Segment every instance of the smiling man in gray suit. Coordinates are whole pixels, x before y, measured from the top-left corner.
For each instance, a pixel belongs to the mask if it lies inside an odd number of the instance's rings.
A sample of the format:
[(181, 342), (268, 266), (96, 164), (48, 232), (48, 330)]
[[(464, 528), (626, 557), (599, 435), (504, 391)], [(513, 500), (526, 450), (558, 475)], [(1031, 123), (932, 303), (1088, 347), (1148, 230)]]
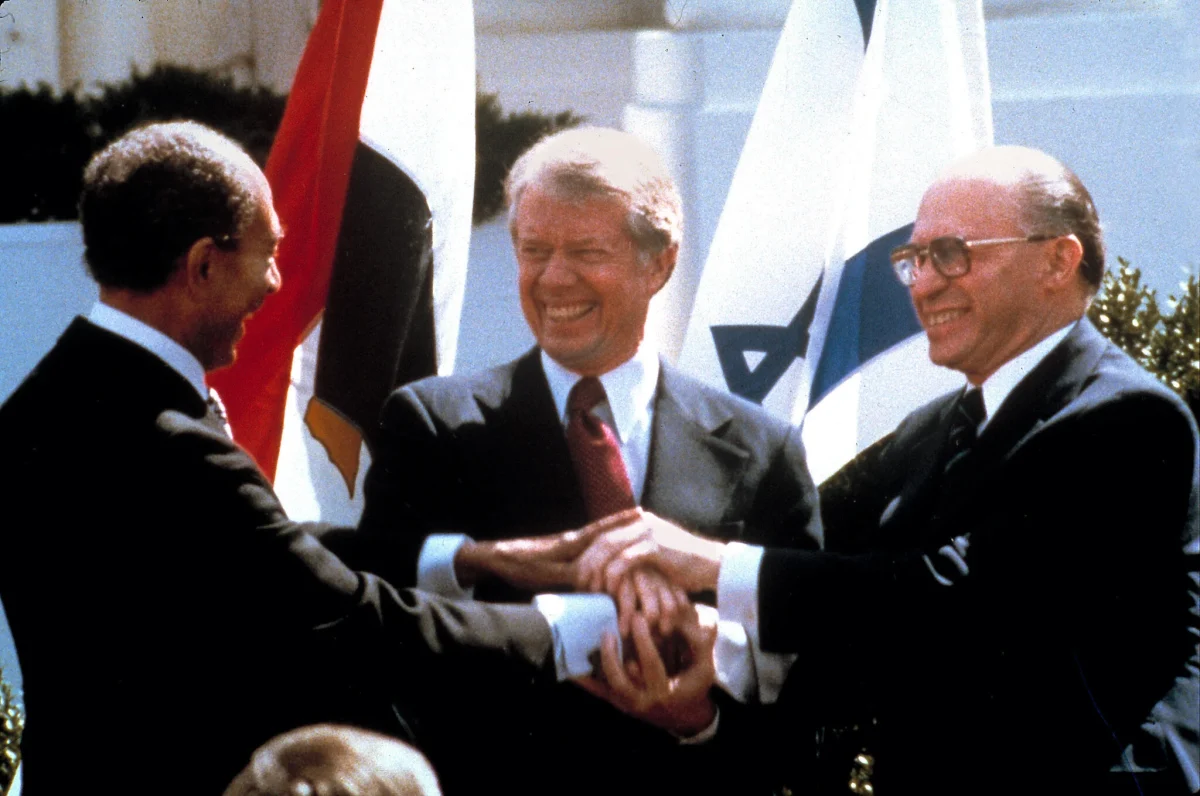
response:
[[(510, 600), (575, 582), (569, 561), (546, 560), (538, 543), (539, 536), (581, 526), (618, 509), (641, 505), (694, 530), (722, 538), (790, 548), (818, 549), (821, 539), (815, 489), (807, 470), (798, 430), (745, 401), (702, 385), (666, 364), (643, 336), (650, 302), (672, 275), (682, 233), (682, 208), (677, 188), (656, 155), (633, 136), (614, 130), (587, 128), (560, 133), (537, 144), (514, 165), (507, 187), (522, 309), (538, 345), (515, 361), (483, 373), (422, 381), (396, 391), (385, 406), (377, 455), (366, 482), (366, 508), (351, 559), (394, 580), (461, 597), (472, 586), (477, 599)], [(662, 619), (661, 629), (670, 629), (671, 609), (687, 597), (638, 572), (615, 590), (625, 623), (633, 608)], [(612, 736), (639, 736), (635, 723), (589, 718), (603, 706), (579, 702), (580, 724)], [(579, 453), (576, 426), (594, 433), (591, 453)], [(665, 734), (643, 741), (644, 751), (676, 743)], [(574, 409), (585, 389), (592, 394), (582, 409)], [(565, 738), (582, 743), (582, 735), (567, 730)]]

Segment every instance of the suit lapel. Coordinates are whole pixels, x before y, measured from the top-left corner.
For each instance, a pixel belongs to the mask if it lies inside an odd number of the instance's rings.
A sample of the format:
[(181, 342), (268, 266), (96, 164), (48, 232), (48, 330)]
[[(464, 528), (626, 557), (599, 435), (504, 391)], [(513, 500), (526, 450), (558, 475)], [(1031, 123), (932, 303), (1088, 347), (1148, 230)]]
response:
[[(993, 489), (1000, 470), (1008, 459), (1039, 432), (1043, 425), (1079, 395), (1089, 373), (1094, 371), (1103, 353), (1105, 340), (1085, 319), (1029, 373), (1012, 391), (984, 429), (971, 453), (962, 463), (962, 477), (956, 479), (963, 487), (955, 494), (938, 495), (935, 515), (927, 525), (924, 542), (939, 541), (948, 535), (944, 528), (952, 527), (964, 510), (976, 515), (982, 509), (979, 502), (985, 495), (1000, 496), (1004, 491)], [(942, 437), (947, 431), (943, 423)]]
[(704, 400), (701, 394), (664, 363), (660, 376), (655, 405), (648, 472), (641, 505), (658, 514), (686, 523), (693, 530), (718, 530), (726, 516), (735, 488), (741, 481), (751, 455), (749, 451), (724, 439), (723, 435), (733, 418), (723, 406)]
[(520, 535), (543, 534), (581, 526), (587, 522), (586, 510), (567, 447), (563, 428), (535, 348), (519, 359), (513, 370), (510, 393), (500, 406), (497, 421), (504, 432), (498, 437), (503, 441), (493, 450), (494, 460), (485, 466), (505, 471), (503, 477), (514, 502), (511, 515), (523, 522), (532, 520), (532, 527), (520, 529)]

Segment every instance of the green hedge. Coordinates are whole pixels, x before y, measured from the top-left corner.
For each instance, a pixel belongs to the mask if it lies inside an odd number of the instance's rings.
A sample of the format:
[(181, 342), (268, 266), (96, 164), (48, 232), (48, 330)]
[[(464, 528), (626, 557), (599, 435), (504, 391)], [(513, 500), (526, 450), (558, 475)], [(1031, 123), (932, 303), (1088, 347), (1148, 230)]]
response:
[[(143, 123), (184, 118), (199, 120), (241, 143), (260, 165), (264, 165), (286, 104), (286, 97), (264, 88), (236, 88), (231, 81), (207, 73), (180, 67), (163, 66), (119, 84), (106, 87), (97, 95), (58, 94), (47, 87), (0, 90), (0, 151), (7, 153), (4, 191), (0, 193), (0, 223), (76, 219), (83, 167), (95, 152), (130, 128)], [(547, 115), (529, 111), (505, 114), (495, 95), (478, 94), (476, 115), (477, 157), (474, 221), (481, 224), (503, 211), (503, 181), (517, 156), (542, 136), (559, 129), (579, 124), (583, 119), (570, 112)]]

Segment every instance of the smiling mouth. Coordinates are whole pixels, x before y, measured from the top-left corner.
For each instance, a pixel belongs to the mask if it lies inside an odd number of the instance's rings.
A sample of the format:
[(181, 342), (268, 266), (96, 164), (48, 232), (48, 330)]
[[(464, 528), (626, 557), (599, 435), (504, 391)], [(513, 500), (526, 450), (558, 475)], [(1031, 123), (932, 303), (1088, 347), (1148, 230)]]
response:
[(932, 329), (957, 319), (965, 315), (967, 310), (961, 309), (951, 309), (925, 315), (925, 329)]
[(548, 319), (554, 322), (568, 322), (580, 319), (592, 311), (595, 305), (591, 303), (578, 303), (569, 305), (551, 306), (547, 305), (545, 308), (545, 314)]

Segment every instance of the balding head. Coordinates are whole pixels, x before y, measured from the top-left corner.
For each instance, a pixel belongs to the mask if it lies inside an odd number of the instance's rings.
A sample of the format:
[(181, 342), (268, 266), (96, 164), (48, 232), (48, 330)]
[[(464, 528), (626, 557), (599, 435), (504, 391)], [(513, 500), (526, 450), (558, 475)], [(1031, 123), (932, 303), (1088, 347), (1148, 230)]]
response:
[(437, 779), (428, 761), (413, 748), (395, 739), (352, 727), (332, 725), (315, 725), (291, 731), (272, 739), (255, 752), (249, 764), (229, 786), (224, 796), (441, 796)]
[(1091, 196), (1076, 174), (1058, 160), (1041, 151), (1022, 146), (998, 146), (979, 151), (952, 165), (939, 179), (966, 178), (980, 178), (1011, 190), (1009, 197), (1018, 204), (1023, 232), (1028, 235), (1074, 235), (1079, 241), (1083, 250), (1079, 273), (1093, 294), (1099, 289), (1105, 268), (1105, 246), (1097, 212)]
[[(1075, 175), (1044, 153), (1018, 147), (999, 147), (978, 152), (949, 167), (925, 192), (914, 227), (911, 244), (893, 253), (930, 343), (930, 358), (936, 363), (963, 372), (973, 384), (981, 384), (1003, 365), (1084, 314), (1099, 278), (1103, 247), (1092, 201)], [(1089, 252), (1094, 261), (1085, 266)]]
[(193, 122), (150, 124), (129, 132), (105, 147), (91, 160), (84, 173), (80, 209), (87, 265), (100, 286), (150, 292), (164, 285), (194, 241), (209, 237), (222, 247), (232, 250), (252, 221), (266, 182), (256, 164), (237, 144), (213, 130)]

